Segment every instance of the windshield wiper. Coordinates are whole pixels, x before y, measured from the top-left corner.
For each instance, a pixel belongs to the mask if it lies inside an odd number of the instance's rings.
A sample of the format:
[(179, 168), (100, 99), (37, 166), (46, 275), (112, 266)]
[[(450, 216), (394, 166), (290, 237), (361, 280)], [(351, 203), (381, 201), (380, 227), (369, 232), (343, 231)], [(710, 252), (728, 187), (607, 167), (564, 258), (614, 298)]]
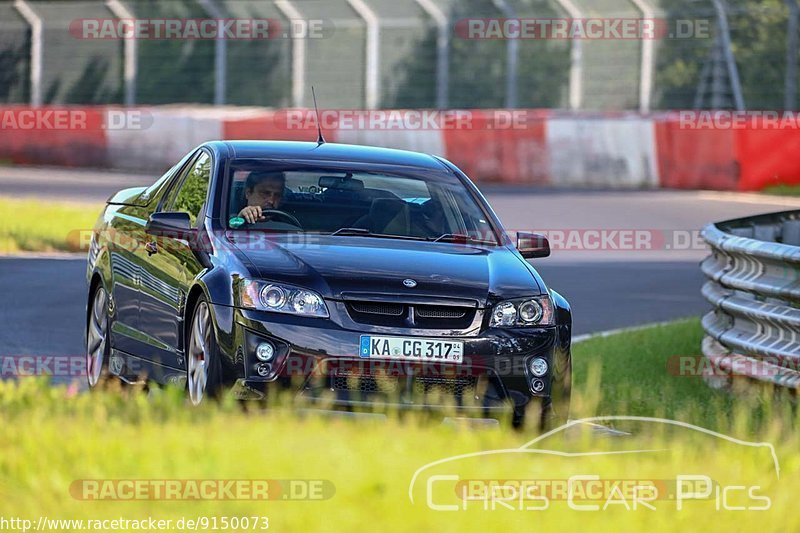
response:
[(379, 238), (414, 240), (425, 240), (424, 238), (420, 237), (401, 235), (374, 233), (364, 228), (358, 228), (347, 227), (338, 229), (334, 232), (325, 235), (334, 236), (363, 236)]
[(362, 228), (344, 227), (339, 229), (334, 232), (330, 233), (331, 236), (342, 235), (363, 235), (367, 236), (372, 234), (368, 229)]
[(474, 238), (469, 235), (463, 234), (459, 234), (445, 233), (436, 238), (432, 239), (434, 243), (435, 242), (469, 243), (479, 244), (483, 244), (496, 245), (497, 243), (492, 241)]

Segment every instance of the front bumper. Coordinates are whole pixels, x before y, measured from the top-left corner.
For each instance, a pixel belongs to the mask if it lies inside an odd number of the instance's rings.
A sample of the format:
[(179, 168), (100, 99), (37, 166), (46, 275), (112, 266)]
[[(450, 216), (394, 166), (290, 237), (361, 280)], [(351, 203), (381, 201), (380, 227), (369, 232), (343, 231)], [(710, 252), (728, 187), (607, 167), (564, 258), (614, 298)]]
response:
[[(494, 411), (521, 410), (535, 397), (547, 401), (562, 388), (569, 387), (570, 349), (570, 324), (536, 328), (488, 329), (467, 336), (429, 334), (422, 331), (380, 331), (381, 335), (428, 337), (443, 337), (464, 342), (464, 360), (462, 364), (365, 359), (359, 357), (360, 336), (364, 334), (377, 334), (368, 327), (357, 330), (342, 327), (333, 320), (292, 316), (252, 310), (221, 308), (215, 310), (217, 317), (228, 316), (227, 324), (217, 324), (227, 333), (219, 339), (224, 352), (230, 354), (229, 367), (237, 396), (244, 398), (262, 398), (271, 387), (289, 389), (299, 399), (323, 408), (374, 408), (378, 406), (407, 409), (425, 409), (448, 406), (460, 412), (491, 416)], [(255, 347), (266, 340), (276, 348), (274, 358), (266, 364), (255, 357)], [(535, 357), (547, 361), (548, 372), (542, 376), (533, 376), (529, 363)]]

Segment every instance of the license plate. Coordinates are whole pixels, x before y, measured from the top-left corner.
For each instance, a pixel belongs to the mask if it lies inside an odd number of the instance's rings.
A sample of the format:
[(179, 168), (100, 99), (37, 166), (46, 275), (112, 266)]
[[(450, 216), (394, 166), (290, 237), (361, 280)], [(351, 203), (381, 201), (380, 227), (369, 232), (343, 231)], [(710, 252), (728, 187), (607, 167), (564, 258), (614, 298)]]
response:
[(435, 339), (392, 337), (361, 335), (360, 340), (359, 358), (392, 359), (459, 363), (463, 362), (463, 342)]

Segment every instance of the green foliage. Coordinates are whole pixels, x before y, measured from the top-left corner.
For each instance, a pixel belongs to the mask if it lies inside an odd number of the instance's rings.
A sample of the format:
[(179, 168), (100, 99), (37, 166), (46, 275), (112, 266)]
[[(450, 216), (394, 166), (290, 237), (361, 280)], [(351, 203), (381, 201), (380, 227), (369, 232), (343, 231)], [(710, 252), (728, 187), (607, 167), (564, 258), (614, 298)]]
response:
[(192, 225), (196, 222), (196, 219), (207, 197), (210, 177), (210, 166), (211, 162), (210, 158), (204, 155), (204, 160), (193, 167), (183, 182), (177, 195), (173, 208), (176, 211), (182, 211), (190, 214)]
[[(507, 57), (509, 41), (497, 39), (465, 39), (456, 29), (450, 35), (449, 101), (449, 108), (501, 108), (506, 106), (506, 87)], [(517, 81), (518, 107), (564, 107), (569, 71), (569, 42), (555, 40), (521, 40), (515, 43), (518, 47)], [(436, 82), (436, 50), (437, 30), (432, 26), (395, 73), (401, 79), (396, 99), (382, 103), (387, 108), (429, 108), (435, 106)], [(450, 16), (457, 28), (459, 20), (475, 17), (497, 17), (502, 15), (492, 3), (479, 0), (465, 0), (453, 4)], [(547, 2), (529, 1), (524, 7), (532, 10), (518, 13), (520, 17), (534, 16), (542, 18), (559, 16)]]
[[(783, 0), (728, 0), (728, 17), (733, 54), (738, 68), (746, 109), (783, 109), (786, 66), (788, 10)], [(660, 41), (657, 48), (656, 91), (654, 106), (659, 109), (683, 109), (692, 108), (704, 63), (710, 58), (717, 31), (716, 14), (710, 3), (694, 3), (683, 0), (677, 0), (671, 3), (667, 13), (671, 28), (677, 20), (696, 20), (707, 21), (710, 33), (707, 37), (700, 36), (681, 39), (673, 38)]]
[(795, 185), (784, 184), (780, 185), (776, 185), (765, 188), (762, 192), (766, 194), (771, 194), (783, 196), (800, 196), (800, 185)]

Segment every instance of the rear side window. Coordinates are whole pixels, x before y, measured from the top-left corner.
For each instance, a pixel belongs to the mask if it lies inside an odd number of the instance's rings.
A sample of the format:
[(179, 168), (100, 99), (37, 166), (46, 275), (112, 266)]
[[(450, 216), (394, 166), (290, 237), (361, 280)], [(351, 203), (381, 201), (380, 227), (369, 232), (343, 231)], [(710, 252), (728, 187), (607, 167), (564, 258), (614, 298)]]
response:
[(203, 151), (189, 169), (176, 189), (172, 190), (166, 205), (166, 211), (176, 211), (185, 212), (190, 215), (191, 222), (194, 226), (207, 199), (211, 172), (211, 157)]

